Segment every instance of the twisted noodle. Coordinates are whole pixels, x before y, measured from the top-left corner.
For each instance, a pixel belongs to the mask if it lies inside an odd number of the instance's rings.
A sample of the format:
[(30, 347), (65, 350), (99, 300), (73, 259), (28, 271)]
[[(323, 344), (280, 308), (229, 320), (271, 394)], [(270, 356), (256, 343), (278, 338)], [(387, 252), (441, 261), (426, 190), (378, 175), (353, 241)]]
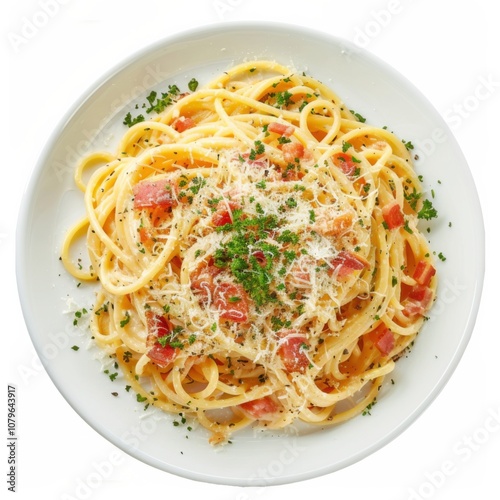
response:
[[(62, 259), (69, 272), (79, 279), (100, 281), (90, 329), (99, 346), (115, 357), (133, 389), (149, 402), (165, 411), (191, 415), (211, 431), (211, 443), (226, 441), (234, 432), (257, 421), (270, 428), (282, 428), (298, 420), (328, 426), (356, 416), (374, 401), (384, 378), (394, 369), (395, 361), (416, 336), (435, 295), (436, 279), (429, 248), (417, 225), (424, 197), (405, 144), (389, 131), (362, 123), (331, 89), (316, 80), (269, 61), (254, 61), (231, 68), (204, 88), (177, 96), (155, 118), (134, 124), (124, 135), (115, 154), (97, 152), (81, 160), (74, 178), (84, 193), (86, 216), (69, 231), (62, 249)], [(69, 254), (78, 236), (85, 232), (90, 264), (88, 271), (75, 264)], [(95, 166), (87, 184), (82, 179)]]

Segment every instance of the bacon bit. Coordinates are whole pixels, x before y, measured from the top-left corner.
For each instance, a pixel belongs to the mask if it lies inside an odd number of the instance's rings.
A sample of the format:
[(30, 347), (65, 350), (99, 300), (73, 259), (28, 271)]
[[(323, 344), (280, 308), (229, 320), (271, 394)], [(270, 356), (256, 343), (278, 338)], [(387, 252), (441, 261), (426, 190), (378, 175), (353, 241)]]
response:
[(342, 172), (348, 176), (353, 176), (358, 168), (356, 162), (354, 162), (352, 155), (344, 153), (338, 153), (332, 156), (333, 163), (342, 170)]
[(134, 197), (134, 208), (140, 208), (171, 207), (175, 205), (176, 201), (174, 195), (174, 187), (169, 181), (150, 181), (146, 180), (135, 185), (133, 189)]
[(192, 273), (191, 278), (191, 288), (198, 294), (200, 302), (207, 304), (211, 298), (215, 307), (220, 311), (220, 318), (232, 321), (238, 323), (244, 323), (248, 321), (249, 311), (249, 299), (247, 294), (241, 285), (227, 282), (220, 283), (216, 283), (215, 279), (222, 271), (211, 262), (201, 266)]
[(313, 230), (325, 236), (337, 236), (342, 234), (349, 230), (352, 226), (353, 217), (351, 213), (346, 213), (336, 217), (329, 219), (325, 217), (321, 217), (312, 227)]
[(265, 396), (265, 397), (243, 403), (238, 406), (242, 409), (255, 419), (261, 419), (267, 416), (273, 415), (277, 412), (279, 408), (276, 402), (269, 396)]
[(240, 153), (234, 157), (234, 161), (238, 161), (241, 164), (245, 164), (249, 166), (265, 169), (269, 168), (269, 163), (264, 154), (255, 155), (255, 159), (250, 159), (250, 153), (246, 152), (247, 153)]
[(191, 275), (191, 288), (196, 292), (198, 292), (201, 301), (207, 303), (212, 296), (215, 289), (214, 278), (222, 271), (215, 266), (214, 266), (212, 262), (199, 266)]
[(337, 277), (345, 277), (351, 274), (355, 271), (364, 269), (369, 267), (369, 262), (365, 259), (358, 255), (348, 251), (341, 251), (336, 258), (331, 261), (333, 268), (329, 271), (331, 274), (335, 273)]
[(212, 217), (212, 224), (217, 227), (233, 223), (232, 212), (235, 210), (241, 208), (239, 204), (233, 201), (229, 201), (225, 200), (227, 201), (222, 201), (217, 204), (217, 208), (215, 212)]
[(399, 204), (395, 199), (382, 208), (382, 213), (383, 217), (388, 229), (394, 229), (403, 225), (404, 225), (404, 217)]
[(329, 394), (337, 390), (335, 389), (337, 388), (328, 385), (324, 385), (326, 386), (320, 388), (321, 391), (326, 394)]
[(166, 336), (170, 334), (172, 330), (172, 327), (169, 321), (163, 316), (156, 314), (151, 311), (147, 311), (146, 316), (148, 335), (148, 340), (150, 336), (155, 342), (157, 338)]
[(411, 290), (407, 298), (403, 302), (404, 309), (403, 310), (403, 314), (408, 317), (412, 317), (416, 315), (422, 315), (429, 309), (433, 299), (433, 291), (429, 287), (420, 285), (415, 285)]
[(295, 288), (302, 288), (302, 289), (311, 287), (311, 277), (310, 272), (311, 268), (317, 267), (319, 261), (309, 256), (304, 256), (299, 260), (295, 261), (292, 267), (291, 271), (289, 275), (291, 284)]
[(248, 321), (249, 311), (248, 297), (242, 286), (238, 284), (228, 283), (221, 283), (214, 289), (214, 305), (220, 312), (220, 318), (236, 322), (237, 323), (244, 323)]
[(418, 284), (424, 286), (428, 286), (432, 278), (436, 273), (436, 270), (431, 263), (425, 260), (422, 260), (417, 263), (413, 276), (413, 277)]
[(310, 363), (305, 351), (310, 347), (306, 335), (295, 330), (291, 329), (286, 329), (278, 332), (277, 335), (280, 337), (278, 350), (278, 354), (281, 358), (284, 364), (286, 371), (290, 373), (297, 372), (303, 373)]
[(306, 285), (310, 286), (310, 272), (307, 270), (302, 269), (302, 267), (298, 266), (294, 266), (292, 270), (292, 278), (294, 286), (298, 287)]
[(259, 265), (259, 266), (264, 267), (266, 266), (267, 262), (266, 256), (262, 250), (256, 250), (251, 254), (257, 261)]
[(375, 329), (368, 333), (368, 337), (371, 342), (376, 346), (383, 356), (387, 356), (393, 349), (395, 344), (395, 340), (393, 332), (383, 323), (382, 323), (375, 328)]
[(293, 125), (276, 122), (270, 122), (267, 128), (268, 132), (272, 132), (285, 137), (289, 137), (294, 134), (295, 129)]
[(305, 154), (305, 149), (302, 143), (298, 142), (289, 142), (291, 143), (286, 143), (282, 145), (282, 149), (284, 160), (288, 163), (293, 163), (297, 160), (304, 158)]
[(139, 237), (142, 244), (150, 242), (152, 237), (150, 231), (147, 229), (143, 227), (142, 226), (139, 230)]
[(180, 116), (173, 121), (171, 125), (177, 132), (181, 133), (188, 129), (193, 128), (196, 124), (196, 123), (192, 118), (184, 116)]
[(369, 184), (364, 177), (359, 177), (354, 181), (354, 185), (356, 188), (358, 193), (362, 196), (366, 195), (369, 189), (365, 187)]
[(150, 348), (146, 355), (159, 367), (163, 368), (167, 367), (175, 358), (176, 354), (176, 350), (167, 343), (164, 347), (157, 339), (170, 335), (172, 331), (172, 326), (164, 316), (157, 315), (151, 311), (147, 311), (146, 316), (148, 333), (146, 341), (146, 346)]

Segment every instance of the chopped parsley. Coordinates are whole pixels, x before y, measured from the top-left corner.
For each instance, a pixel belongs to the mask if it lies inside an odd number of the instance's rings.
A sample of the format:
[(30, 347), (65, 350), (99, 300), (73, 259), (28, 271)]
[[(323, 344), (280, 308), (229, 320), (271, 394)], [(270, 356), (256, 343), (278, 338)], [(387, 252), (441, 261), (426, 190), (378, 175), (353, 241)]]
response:
[(363, 410), (362, 414), (363, 416), (370, 415), (371, 415), (371, 411), (374, 406), (376, 403), (376, 399), (374, 399), (371, 403), (367, 405), (365, 409)]
[(426, 199), (425, 201), (424, 199), (423, 205), (420, 211), (418, 212), (417, 217), (420, 219), (430, 220), (431, 219), (437, 217), (438, 214), (436, 209), (435, 209), (430, 201)]
[(189, 81), (188, 86), (189, 90), (193, 92), (198, 88), (198, 81), (194, 78), (193, 78)]
[(293, 94), (291, 93), (287, 90), (283, 91), (275, 92), (274, 96), (276, 99), (276, 107), (280, 108), (281, 109), (285, 108), (293, 104), (293, 99), (292, 101)]
[(364, 123), (366, 122), (366, 118), (362, 116), (362, 115), (358, 113), (353, 110), (350, 110), (350, 111), (356, 118), (359, 122)]
[[(147, 114), (156, 113), (160, 113), (177, 100), (180, 95), (180, 88), (176, 85), (169, 85), (167, 92), (159, 93), (153, 89), (146, 98), (146, 102), (142, 104), (142, 108), (144, 108)], [(128, 112), (125, 117), (123, 123), (129, 127), (145, 121), (145, 117), (144, 114), (140, 114), (133, 118), (131, 112)], [(188, 88), (192, 91), (196, 90), (198, 83), (194, 78), (188, 83)], [(136, 109), (140, 106), (136, 105)]]
[(123, 124), (128, 126), (129, 128), (138, 123), (145, 121), (144, 115), (140, 114), (134, 118), (132, 118), (132, 116), (130, 112), (128, 112), (125, 117), (123, 123)]
[(414, 149), (414, 145), (409, 141), (402, 140), (402, 141), (405, 146), (407, 150), (412, 150)]
[(130, 315), (128, 311), (125, 312), (125, 317), (120, 322), (120, 327), (123, 328), (129, 323), (130, 319)]
[(261, 140), (256, 140), (254, 143), (255, 149), (252, 148), (249, 155), (249, 159), (253, 161), (254, 160), (260, 155), (262, 155), (265, 151), (265, 147)]
[[(278, 276), (283, 276), (287, 271), (283, 264), (290, 264), (296, 257), (296, 252), (290, 249), (282, 250), (279, 246), (267, 241), (270, 233), (278, 229), (281, 221), (274, 215), (258, 215), (252, 216), (244, 215), (241, 209), (233, 210), (233, 222), (216, 228), (216, 231), (230, 233), (231, 238), (217, 248), (214, 253), (214, 266), (229, 270), (236, 280), (240, 284), (257, 306), (262, 306), (269, 302), (277, 302), (277, 290), (280, 283), (275, 283), (276, 268)], [(285, 229), (276, 238), (276, 242), (284, 244), (290, 243), (297, 244), (299, 240), (299, 235)], [(229, 302), (237, 302), (240, 297), (230, 297)]]

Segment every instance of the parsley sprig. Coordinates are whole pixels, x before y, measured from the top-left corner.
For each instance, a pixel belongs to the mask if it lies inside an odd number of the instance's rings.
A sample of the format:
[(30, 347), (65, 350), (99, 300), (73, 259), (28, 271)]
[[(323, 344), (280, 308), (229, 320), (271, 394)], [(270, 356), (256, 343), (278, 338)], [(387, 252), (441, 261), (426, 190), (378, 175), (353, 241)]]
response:
[(278, 227), (278, 218), (274, 215), (258, 215), (251, 217), (246, 216), (241, 209), (235, 209), (233, 213), (233, 221), (217, 228), (218, 232), (232, 232), (232, 237), (215, 251), (214, 258), (214, 263), (218, 268), (228, 269), (259, 307), (268, 302), (276, 302), (276, 293), (270, 287), (273, 277), (272, 271), (280, 253), (279, 247), (265, 241), (270, 232)]
[(437, 210), (433, 207), (432, 202), (427, 199), (423, 201), (423, 205), (419, 212), (417, 214), (418, 219), (422, 219), (429, 220), (438, 216)]
[[(160, 113), (165, 109), (176, 101), (180, 95), (180, 90), (178, 86), (174, 84), (175, 85), (169, 85), (167, 92), (163, 92), (159, 95), (154, 89), (146, 98), (147, 102), (142, 104), (142, 108), (145, 108), (145, 112), (148, 114), (155, 113)], [(124, 119), (123, 124), (131, 127), (136, 124), (145, 121), (144, 115), (140, 114), (133, 118), (131, 112), (128, 112)], [(189, 89), (198, 87), (193, 83), (197, 81), (193, 79), (188, 83)]]

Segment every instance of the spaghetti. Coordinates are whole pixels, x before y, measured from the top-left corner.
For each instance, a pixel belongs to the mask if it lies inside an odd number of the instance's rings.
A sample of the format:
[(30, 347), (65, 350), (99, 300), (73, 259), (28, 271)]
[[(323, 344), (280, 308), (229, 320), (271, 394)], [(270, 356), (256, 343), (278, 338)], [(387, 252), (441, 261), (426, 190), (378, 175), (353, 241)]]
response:
[[(70, 230), (62, 246), (62, 262), (76, 279), (99, 282), (90, 328), (97, 344), (118, 361), (128, 382), (143, 400), (167, 412), (191, 416), (210, 431), (210, 443), (224, 443), (235, 432), (256, 422), (268, 428), (279, 429), (300, 421), (323, 426), (337, 424), (358, 414), (375, 401), (384, 378), (393, 371), (397, 359), (418, 334), (435, 297), (436, 272), (426, 240), (418, 228), (419, 219), (429, 219), (437, 214), (425, 197), (405, 143), (388, 130), (371, 126), (348, 108), (332, 90), (315, 79), (270, 61), (253, 61), (233, 67), (207, 86), (182, 95), (174, 85), (160, 100), (155, 94), (147, 100), (160, 112), (151, 119), (131, 120), (115, 154), (97, 152), (83, 159), (76, 170), (75, 181), (84, 193), (86, 216)], [(86, 271), (73, 262), (70, 250), (84, 231), (91, 265)], [(83, 177), (93, 168), (87, 183)]]

